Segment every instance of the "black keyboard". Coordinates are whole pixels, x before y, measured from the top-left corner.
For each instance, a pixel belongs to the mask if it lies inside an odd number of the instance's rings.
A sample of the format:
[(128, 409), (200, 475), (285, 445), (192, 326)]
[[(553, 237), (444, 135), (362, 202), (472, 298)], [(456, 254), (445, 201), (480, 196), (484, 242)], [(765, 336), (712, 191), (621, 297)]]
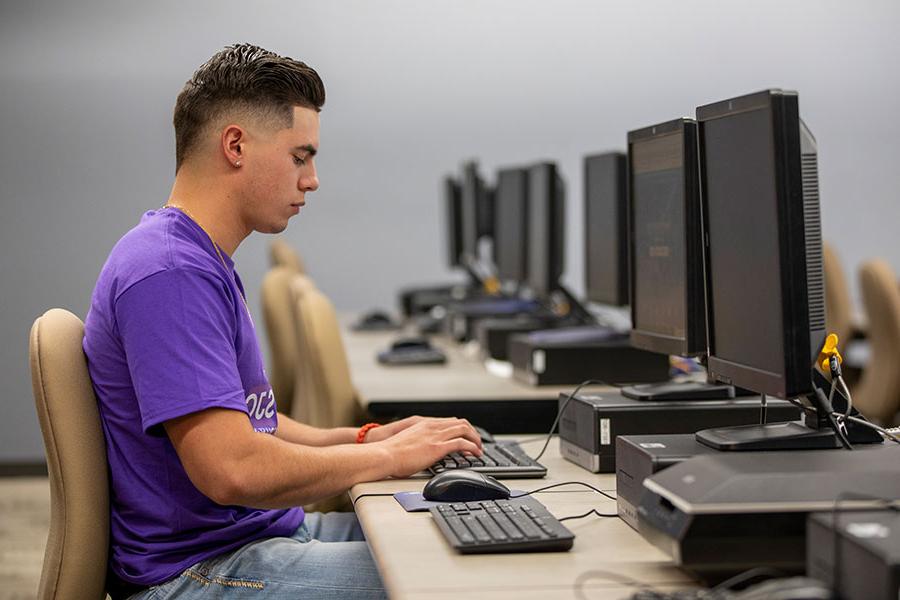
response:
[(429, 365), (442, 364), (446, 363), (446, 355), (440, 350), (432, 348), (424, 348), (422, 349), (410, 349), (395, 351), (388, 351), (380, 352), (377, 356), (378, 361), (382, 364), (389, 365)]
[(516, 442), (502, 442), (498, 443), (483, 443), (483, 455), (479, 457), (457, 453), (452, 453), (427, 469), (433, 474), (438, 474), (447, 470), (463, 468), (485, 473), (495, 477), (516, 478), (538, 478), (546, 476), (547, 471), (545, 467), (528, 456)]
[(429, 509), (438, 527), (453, 548), (463, 554), (481, 553), (544, 551), (565, 551), (572, 548), (575, 536), (558, 521), (540, 502), (529, 496), (516, 499), (443, 504)]

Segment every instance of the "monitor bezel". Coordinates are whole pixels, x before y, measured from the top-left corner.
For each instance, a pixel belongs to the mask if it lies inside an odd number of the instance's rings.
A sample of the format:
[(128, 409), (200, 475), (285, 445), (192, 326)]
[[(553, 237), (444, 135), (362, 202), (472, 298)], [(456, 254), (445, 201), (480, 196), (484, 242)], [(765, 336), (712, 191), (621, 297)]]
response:
[[(775, 373), (716, 356), (715, 351), (714, 302), (711, 291), (713, 286), (711, 269), (707, 269), (709, 339), (708, 373), (712, 379), (783, 399), (805, 396), (813, 392), (811, 372), (818, 348), (823, 340), (816, 340), (809, 317), (808, 256), (806, 250), (806, 223), (801, 162), (801, 142), (798, 98), (795, 92), (772, 89), (698, 107), (696, 113), (701, 141), (706, 122), (756, 110), (770, 109), (772, 117), (774, 171), (776, 184), (780, 274), (784, 363), (782, 373)], [(701, 142), (700, 169), (701, 185), (706, 189), (707, 174), (704, 148)], [(708, 199), (704, 194), (704, 229), (708, 231)], [(707, 243), (705, 261), (709, 261), (714, 250)]]
[[(626, 153), (616, 151), (585, 156), (583, 160), (584, 230), (584, 238), (583, 242), (585, 294), (588, 301), (611, 306), (628, 306), (630, 291), (628, 209), (627, 182), (628, 173)], [(596, 290), (591, 287), (590, 269), (592, 261), (589, 244), (590, 224), (588, 217), (590, 202), (588, 175), (590, 164), (612, 161), (616, 178), (616, 197), (613, 217), (616, 221), (615, 230), (617, 234), (616, 246), (618, 253), (616, 260), (617, 277), (614, 285), (602, 290)]]
[(462, 210), (461, 187), (459, 183), (454, 177), (448, 175), (443, 178), (442, 194), (445, 205), (445, 212), (446, 224), (445, 229), (446, 241), (447, 263), (450, 268), (463, 267), (462, 238)]
[(536, 239), (531, 230), (531, 215), (529, 214), (528, 240), (529, 244), (527, 275), (526, 281), (529, 288), (539, 299), (546, 299), (560, 288), (562, 275), (564, 271), (565, 215), (565, 188), (555, 162), (548, 162), (535, 163), (528, 167), (529, 175), (528, 193), (529, 213), (532, 209), (530, 204), (537, 200), (531, 195), (532, 184), (531, 180), (534, 176), (534, 171), (541, 169), (548, 169), (546, 197), (552, 202), (547, 211), (549, 218), (544, 222), (548, 229), (546, 238), (548, 246), (547, 280), (540, 282), (540, 289), (534, 285), (537, 276), (533, 271), (531, 262), (537, 250), (534, 245)]
[[(497, 170), (494, 190), (494, 199), (493, 214), (494, 218), (493, 235), (493, 257), (496, 268), (498, 279), (503, 283), (513, 282), (517, 284), (522, 284), (528, 280), (529, 262), (529, 243), (528, 218), (529, 214), (528, 185), (529, 167), (505, 167)], [(518, 267), (516, 277), (504, 272), (504, 267), (501, 263), (501, 256), (503, 241), (499, 234), (501, 228), (498, 222), (500, 216), (499, 199), (502, 180), (509, 177), (521, 178), (520, 183), (524, 192), (516, 215), (521, 221), (522, 238), (520, 242), (519, 254), (521, 258), (521, 263)]]
[[(705, 229), (702, 216), (699, 174), (699, 140), (696, 120), (688, 118), (680, 118), (628, 132), (628, 228), (629, 284), (632, 326), (630, 337), (631, 343), (634, 347), (658, 353), (683, 356), (701, 356), (707, 354), (706, 317), (706, 303), (703, 242)], [(684, 162), (684, 192), (685, 294), (685, 334), (683, 338), (635, 328), (637, 313), (635, 288), (636, 284), (635, 270), (634, 211), (633, 192), (634, 188), (633, 161), (633, 144), (681, 133)]]

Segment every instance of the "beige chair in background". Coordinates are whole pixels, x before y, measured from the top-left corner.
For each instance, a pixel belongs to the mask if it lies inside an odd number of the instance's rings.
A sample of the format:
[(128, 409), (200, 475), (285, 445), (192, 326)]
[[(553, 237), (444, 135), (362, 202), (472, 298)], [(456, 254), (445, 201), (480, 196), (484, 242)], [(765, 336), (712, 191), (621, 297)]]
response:
[(84, 325), (76, 315), (61, 309), (53, 309), (38, 318), (32, 327), (30, 339), (30, 359), (33, 393), (46, 452), (51, 496), (50, 526), (38, 592), (38, 600), (69, 599), (99, 600), (106, 597), (105, 589), (109, 536), (109, 494), (106, 450), (98, 409), (82, 347)]
[(269, 244), (270, 264), (274, 267), (285, 267), (298, 274), (307, 274), (304, 262), (298, 252), (289, 244), (281, 238), (275, 238)]
[(297, 286), (313, 286), (312, 280), (303, 275), (299, 275), (287, 267), (277, 266), (269, 270), (263, 280), (261, 290), (261, 302), (263, 318), (270, 349), (270, 366), (268, 374), (269, 381), (272, 386), (279, 412), (291, 416), (294, 395), (298, 358), (297, 328), (295, 320), (291, 282), (297, 277)]
[[(296, 369), (295, 393), (292, 405), (291, 417), (296, 420), (313, 426), (325, 428), (345, 426), (357, 426), (364, 422), (364, 413), (359, 404), (356, 390), (352, 384), (350, 371), (338, 321), (332, 304), (307, 278), (297, 275), (291, 281), (298, 354)], [(304, 507), (307, 511), (352, 511), (353, 507), (348, 494), (342, 494)]]
[(833, 247), (827, 243), (823, 243), (826, 308), (827, 312), (826, 317), (828, 332), (837, 334), (839, 341), (839, 350), (843, 352), (854, 333), (853, 310), (850, 287), (839, 258)]
[(291, 284), (294, 305), (299, 359), (297, 363), (295, 393), (291, 416), (297, 420), (318, 427), (359, 426), (365, 417), (358, 401), (358, 394), (353, 385), (346, 353), (341, 336), (341, 331), (333, 305), (318, 289), (295, 277)]
[(861, 266), (859, 274), (863, 301), (868, 318), (868, 337), (871, 350), (871, 357), (858, 384), (852, 389), (854, 406), (868, 418), (882, 424), (893, 424), (900, 409), (900, 292), (896, 275), (885, 260), (871, 260)]

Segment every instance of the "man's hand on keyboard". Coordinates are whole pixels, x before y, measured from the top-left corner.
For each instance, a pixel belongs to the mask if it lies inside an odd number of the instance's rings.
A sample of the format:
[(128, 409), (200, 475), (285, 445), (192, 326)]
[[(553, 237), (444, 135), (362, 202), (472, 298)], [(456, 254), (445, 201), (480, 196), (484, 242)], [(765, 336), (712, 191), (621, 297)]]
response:
[[(480, 436), (466, 419), (411, 417), (415, 420), (379, 443), (386, 447), (394, 464), (391, 470), (391, 477), (408, 477), (428, 467), (452, 452), (462, 452), (481, 457), (482, 451)], [(390, 426), (390, 424), (370, 431), (373, 433)], [(396, 423), (404, 423), (405, 419)]]

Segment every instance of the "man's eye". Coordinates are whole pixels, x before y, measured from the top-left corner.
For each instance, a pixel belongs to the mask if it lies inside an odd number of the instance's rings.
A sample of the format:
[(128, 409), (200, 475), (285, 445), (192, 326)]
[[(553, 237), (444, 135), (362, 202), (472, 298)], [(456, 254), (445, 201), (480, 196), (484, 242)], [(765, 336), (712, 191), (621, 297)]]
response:
[(294, 155), (293, 159), (295, 164), (298, 165), (304, 165), (306, 161), (302, 158)]

